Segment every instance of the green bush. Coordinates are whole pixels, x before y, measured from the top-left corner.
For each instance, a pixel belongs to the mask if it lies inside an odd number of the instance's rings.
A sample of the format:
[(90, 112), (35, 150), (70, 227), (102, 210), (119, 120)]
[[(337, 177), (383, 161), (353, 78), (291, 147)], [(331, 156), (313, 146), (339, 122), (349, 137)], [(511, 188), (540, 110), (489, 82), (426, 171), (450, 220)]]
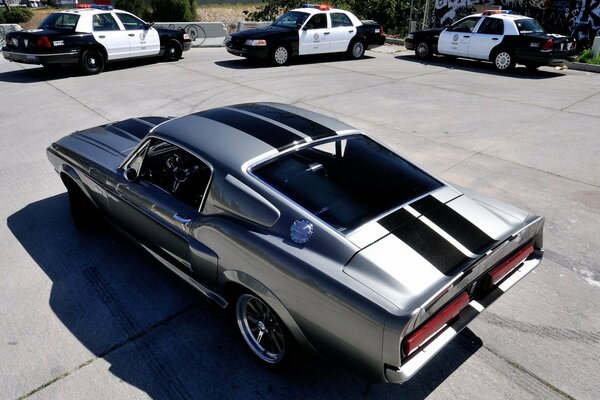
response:
[(578, 56), (577, 61), (585, 63), (592, 64), (600, 65), (600, 55), (594, 57), (593, 53), (592, 53), (591, 49), (586, 49)]
[(15, 8), (10, 8), (10, 11), (4, 10), (0, 10), (0, 23), (6, 23), (8, 24), (13, 23), (17, 24), (27, 22), (33, 17), (33, 12), (25, 8)]
[(115, 0), (114, 3), (115, 8), (128, 11), (136, 15), (146, 21), (173, 22), (188, 22), (196, 20), (196, 4), (195, 0)]

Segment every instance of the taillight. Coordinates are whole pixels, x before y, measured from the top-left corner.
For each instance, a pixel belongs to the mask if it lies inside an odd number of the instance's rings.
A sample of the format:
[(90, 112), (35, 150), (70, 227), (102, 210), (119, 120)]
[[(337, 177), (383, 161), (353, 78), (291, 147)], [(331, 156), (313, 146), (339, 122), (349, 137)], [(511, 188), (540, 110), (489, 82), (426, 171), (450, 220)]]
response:
[(380, 26), (380, 31), (381, 35), (384, 35), (385, 34), (383, 26)]
[(403, 352), (405, 356), (409, 355), (447, 324), (451, 320), (457, 316), (469, 303), (470, 299), (468, 293), (464, 293), (452, 302), (424, 324), (421, 328), (410, 334), (405, 340), (403, 344)]
[(491, 284), (494, 285), (501, 281), (505, 277), (518, 266), (527, 259), (534, 249), (532, 244), (529, 244), (523, 248), (503, 262), (488, 273), (491, 279)]
[(542, 50), (549, 51), (553, 49), (554, 45), (554, 43), (552, 39), (548, 39), (544, 44), (543, 43)]
[(38, 38), (36, 42), (36, 47), (41, 48), (50, 48), (52, 47), (51, 43), (48, 38), (49, 37), (43, 36), (42, 36)]

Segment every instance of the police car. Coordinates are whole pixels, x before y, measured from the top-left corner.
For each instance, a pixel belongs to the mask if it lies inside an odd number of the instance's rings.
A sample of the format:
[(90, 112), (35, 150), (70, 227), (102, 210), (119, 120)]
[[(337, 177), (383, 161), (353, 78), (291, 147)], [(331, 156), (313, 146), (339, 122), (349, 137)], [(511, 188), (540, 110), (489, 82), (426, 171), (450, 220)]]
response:
[(573, 38), (560, 35), (547, 33), (537, 20), (525, 16), (514, 14), (507, 10), (493, 10), (471, 15), (462, 19), (445, 29), (431, 29), (409, 33), (405, 40), (406, 49), (414, 50), (417, 58), (424, 59), (436, 54), (490, 61), (494, 64), (495, 68), (500, 71), (506, 71), (514, 68), (516, 63), (524, 64), (528, 69), (536, 69), (540, 66), (545, 65), (554, 66), (563, 65), (566, 60), (573, 60), (576, 55), (576, 42)]
[(79, 64), (84, 74), (96, 74), (102, 72), (106, 62), (141, 57), (161, 56), (170, 61), (175, 61), (182, 57), (182, 52), (191, 49), (191, 41), (188, 35), (182, 30), (162, 28), (154, 28), (151, 23), (144, 22), (133, 14), (106, 6), (79, 5), (74, 9), (51, 13), (43, 20), (38, 29), (11, 32), (6, 35), (6, 44), (2, 49), (3, 56), (10, 61), (31, 64), (40, 64), (49, 68), (62, 64)]
[(384, 44), (385, 40), (383, 28), (378, 24), (360, 20), (352, 13), (325, 5), (304, 4), (301, 8), (291, 10), (278, 18), (270, 25), (262, 28), (238, 32), (230, 35), (226, 41), (227, 51), (231, 54), (248, 58), (269, 59), (274, 65), (283, 65), (288, 64), (292, 56), (301, 55), (347, 52), (352, 58), (357, 59), (363, 57), (365, 50), (372, 46)]

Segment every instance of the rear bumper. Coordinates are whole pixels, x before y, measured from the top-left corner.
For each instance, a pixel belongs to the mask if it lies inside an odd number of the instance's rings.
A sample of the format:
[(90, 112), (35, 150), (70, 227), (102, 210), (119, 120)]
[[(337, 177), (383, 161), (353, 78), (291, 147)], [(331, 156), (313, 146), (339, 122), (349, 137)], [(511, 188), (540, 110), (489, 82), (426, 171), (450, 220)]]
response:
[(186, 40), (188, 41), (184, 41), (183, 46), (183, 51), (188, 51), (190, 50), (192, 46), (192, 41), (190, 40)]
[(574, 61), (577, 55), (573, 52), (566, 52), (561, 52), (540, 53), (530, 54), (517, 54), (517, 62), (525, 64), (535, 64), (549, 66), (559, 66), (564, 65), (566, 61)]
[(5, 47), (2, 52), (5, 59), (19, 63), (32, 64), (77, 64), (79, 61), (79, 51), (75, 50), (68, 52), (47, 54), (29, 53), (7, 50)]
[(473, 320), (482, 312), (519, 281), (539, 265), (542, 259), (543, 254), (543, 250), (536, 250), (530, 259), (526, 260), (500, 283), (488, 294), (484, 298), (476, 300), (471, 300), (469, 304), (459, 315), (457, 321), (441, 330), (434, 339), (427, 343), (426, 347), (411, 357), (398, 368), (386, 366), (385, 373), (385, 377), (389, 383), (403, 383), (410, 379)]
[(405, 38), (404, 45), (407, 50), (414, 50), (414, 46), (413, 39), (411, 39)]

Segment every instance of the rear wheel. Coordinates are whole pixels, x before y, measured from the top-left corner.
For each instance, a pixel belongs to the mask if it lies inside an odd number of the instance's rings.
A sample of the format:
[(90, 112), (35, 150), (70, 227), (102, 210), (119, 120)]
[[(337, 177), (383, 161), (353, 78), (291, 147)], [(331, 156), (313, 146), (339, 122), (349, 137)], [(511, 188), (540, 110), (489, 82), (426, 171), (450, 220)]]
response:
[(273, 368), (280, 368), (287, 364), (290, 357), (293, 342), (286, 328), (275, 313), (268, 305), (255, 295), (248, 293), (242, 293), (237, 299), (235, 307), (235, 313), (238, 327), (242, 336), (249, 349), (258, 359), (264, 365)]
[(512, 53), (507, 50), (501, 49), (495, 53), (493, 59), (494, 67), (499, 71), (508, 71), (514, 68), (516, 62), (514, 57)]
[(182, 55), (183, 50), (181, 45), (178, 41), (174, 40), (172, 40), (166, 45), (165, 49), (164, 56), (167, 61), (176, 61), (180, 59)]
[(81, 58), (80, 65), (83, 71), (86, 75), (90, 75), (97, 74), (103, 71), (105, 63), (104, 57), (100, 51), (94, 49), (90, 49), (84, 51)]
[(425, 42), (418, 42), (415, 48), (415, 56), (420, 59), (426, 59), (430, 57), (431, 57), (432, 53), (431, 52), (431, 48), (429, 44)]
[(361, 40), (355, 40), (351, 45), (349, 49), (349, 55), (354, 59), (359, 59), (363, 57), (365, 53), (365, 46), (363, 41)]
[(271, 52), (271, 61), (273, 65), (280, 66), (286, 65), (290, 62), (291, 55), (290, 51), (288, 47), (284, 45), (276, 45)]

